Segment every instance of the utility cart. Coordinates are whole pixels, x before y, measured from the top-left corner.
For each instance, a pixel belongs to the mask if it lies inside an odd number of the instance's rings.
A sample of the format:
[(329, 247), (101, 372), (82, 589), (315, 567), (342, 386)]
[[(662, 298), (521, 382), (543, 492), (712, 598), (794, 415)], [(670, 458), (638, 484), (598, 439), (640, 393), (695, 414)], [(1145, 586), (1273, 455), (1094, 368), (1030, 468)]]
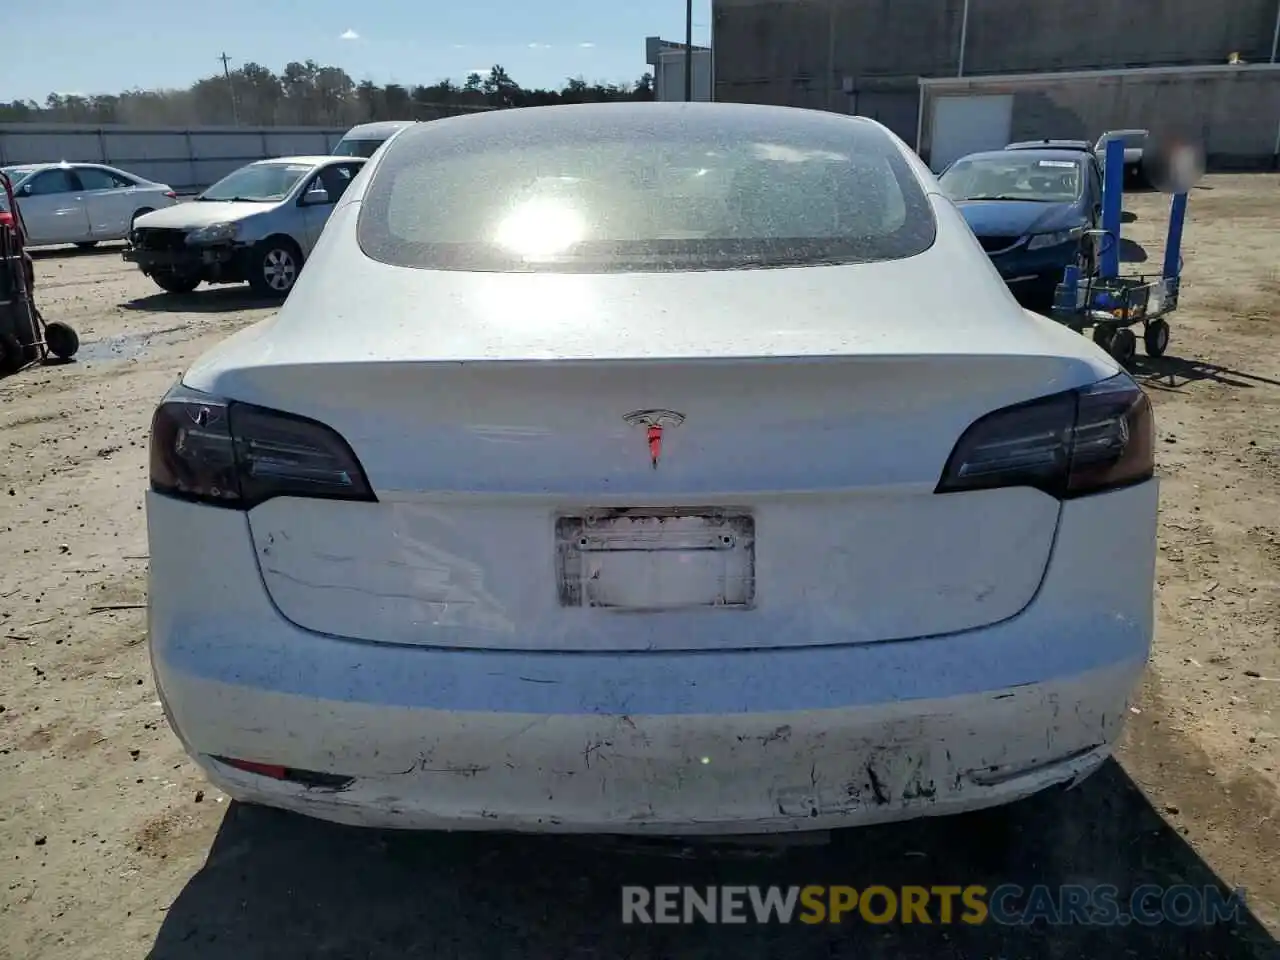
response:
[(1182, 263), (1180, 252), (1187, 201), (1186, 189), (1173, 192), (1161, 274), (1120, 275), (1120, 256), (1123, 180), (1123, 141), (1108, 142), (1103, 199), (1103, 227), (1089, 233), (1087, 238), (1100, 240), (1097, 274), (1084, 277), (1078, 267), (1068, 267), (1056, 291), (1051, 317), (1080, 333), (1091, 328), (1093, 340), (1123, 365), (1131, 364), (1136, 354), (1138, 336), (1133, 329), (1140, 324), (1146, 355), (1157, 358), (1166, 352), (1171, 334), (1167, 317), (1177, 309)]
[(9, 178), (0, 170), (0, 374), (11, 373), (32, 362), (47, 362), (50, 356), (62, 360), (71, 359), (79, 348), (78, 336), (69, 325), (56, 322), (46, 324), (36, 306), (33, 294), (34, 274), (31, 259), (25, 248), (25, 233), (20, 210), (17, 205)]

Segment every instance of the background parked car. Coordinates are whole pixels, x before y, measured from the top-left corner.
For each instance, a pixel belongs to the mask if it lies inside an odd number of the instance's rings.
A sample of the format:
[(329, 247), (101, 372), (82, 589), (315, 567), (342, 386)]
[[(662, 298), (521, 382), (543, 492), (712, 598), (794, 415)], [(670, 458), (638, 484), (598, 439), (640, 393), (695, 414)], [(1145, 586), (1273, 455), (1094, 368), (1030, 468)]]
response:
[(1094, 152), (1094, 144), (1088, 141), (1078, 140), (1067, 140), (1044, 139), (1031, 141), (1020, 141), (1007, 144), (1004, 150), (1028, 150), (1061, 149), (1090, 153)]
[(1138, 183), (1142, 178), (1144, 154), (1149, 134), (1148, 130), (1138, 129), (1108, 131), (1103, 134), (1096, 143), (1095, 150), (1100, 165), (1104, 170), (1107, 145), (1111, 140), (1122, 139), (1125, 145), (1124, 150), (1125, 179), (1131, 183)]
[(135, 263), (165, 291), (183, 293), (193, 291), (200, 283), (248, 283), (262, 295), (287, 296), (337, 202), (366, 161), (361, 157), (305, 156), (263, 160), (242, 167), (208, 188), (189, 203), (138, 218), (123, 259)]
[(1088, 273), (1095, 268), (1098, 250), (1084, 232), (1101, 223), (1102, 172), (1092, 154), (1078, 149), (1011, 149), (973, 154), (954, 162), (940, 178), (940, 184), (955, 203), (1013, 293), (1027, 306), (1044, 311), (1051, 306), (1054, 290), (1068, 264), (1079, 264)]
[(415, 121), (383, 121), (358, 125), (350, 129), (334, 149), (334, 156), (352, 156), (369, 158), (382, 146), (384, 142), (400, 130), (412, 125)]
[(169, 185), (150, 181), (129, 172), (101, 164), (73, 163), (47, 163), (10, 166), (3, 168), (11, 180), (31, 246), (72, 243), (82, 248), (89, 248), (100, 242), (126, 239), (136, 217), (177, 204), (176, 194)]

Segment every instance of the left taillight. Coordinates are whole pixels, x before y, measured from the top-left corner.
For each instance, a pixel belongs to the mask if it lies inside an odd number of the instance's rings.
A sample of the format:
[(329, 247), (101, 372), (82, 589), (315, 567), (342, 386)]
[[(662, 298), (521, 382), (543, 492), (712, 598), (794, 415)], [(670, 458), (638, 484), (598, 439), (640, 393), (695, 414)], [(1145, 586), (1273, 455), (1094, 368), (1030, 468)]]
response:
[(165, 197), (172, 200), (177, 200), (177, 195), (175, 191), (169, 190), (164, 193)]
[(150, 448), (150, 481), (152, 490), (175, 497), (244, 511), (277, 496), (363, 501), (377, 500), (351, 446), (333, 429), (312, 419), (257, 406), (229, 401), (178, 385), (165, 396), (153, 415)]

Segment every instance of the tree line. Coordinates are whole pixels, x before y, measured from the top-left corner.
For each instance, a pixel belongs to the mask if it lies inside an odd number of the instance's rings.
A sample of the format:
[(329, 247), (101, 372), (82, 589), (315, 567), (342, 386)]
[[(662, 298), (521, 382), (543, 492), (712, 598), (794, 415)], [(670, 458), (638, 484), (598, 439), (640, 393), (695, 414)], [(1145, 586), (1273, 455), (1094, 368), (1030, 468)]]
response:
[(591, 84), (581, 77), (570, 78), (558, 89), (524, 88), (500, 65), (494, 65), (487, 74), (471, 73), (461, 85), (445, 79), (430, 85), (376, 84), (368, 80), (356, 82), (342, 69), (309, 61), (288, 63), (280, 74), (252, 61), (226, 74), (203, 77), (186, 89), (132, 90), (117, 94), (87, 96), (51, 93), (42, 104), (30, 100), (0, 101), (0, 122), (56, 122), (153, 126), (244, 125), (303, 125), (346, 126), (383, 119), (427, 120), (477, 110), (571, 103), (653, 99), (653, 77), (646, 72), (635, 84)]

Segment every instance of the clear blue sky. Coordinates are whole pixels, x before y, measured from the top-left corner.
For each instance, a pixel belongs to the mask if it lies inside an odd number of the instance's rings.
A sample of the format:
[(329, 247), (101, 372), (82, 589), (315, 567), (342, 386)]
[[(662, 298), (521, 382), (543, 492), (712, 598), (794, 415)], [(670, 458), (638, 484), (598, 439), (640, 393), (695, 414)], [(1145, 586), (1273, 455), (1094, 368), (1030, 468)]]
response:
[[(43, 99), (49, 93), (115, 93), (129, 88), (179, 87), (222, 69), (216, 57), (225, 50), (234, 66), (253, 60), (278, 71), (289, 61), (310, 59), (343, 68), (357, 81), (429, 83), (502, 64), (515, 81), (526, 86), (560, 86), (566, 77), (581, 75), (590, 81), (611, 82), (637, 79), (645, 70), (644, 39), (648, 34), (683, 41), (685, 0), (300, 0), (216, 0), (207, 4), (185, 0), (19, 0), (8, 17), (10, 50), (0, 61), (0, 100)], [(710, 0), (694, 0), (694, 43), (709, 42)]]

